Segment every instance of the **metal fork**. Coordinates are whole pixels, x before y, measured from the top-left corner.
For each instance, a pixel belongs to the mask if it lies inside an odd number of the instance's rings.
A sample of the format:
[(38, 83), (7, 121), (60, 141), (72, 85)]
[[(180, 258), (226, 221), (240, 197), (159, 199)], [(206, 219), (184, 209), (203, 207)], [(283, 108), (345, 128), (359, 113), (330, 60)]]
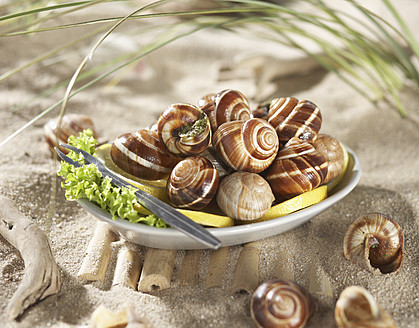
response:
[[(99, 160), (85, 151), (70, 145), (65, 144), (61, 144), (61, 146), (73, 151), (82, 155), (86, 164), (94, 164), (102, 174), (103, 176), (111, 179), (112, 183), (120, 187), (133, 187), (136, 189), (135, 194), (140, 204), (159, 217), (172, 227), (211, 248), (217, 249), (221, 246), (221, 242), (208, 231), (200, 225), (190, 219), (167, 204), (155, 197), (137, 188), (108, 170)], [(55, 149), (61, 159), (77, 167), (83, 166), (78, 162), (73, 160), (67, 156), (56, 147)]]

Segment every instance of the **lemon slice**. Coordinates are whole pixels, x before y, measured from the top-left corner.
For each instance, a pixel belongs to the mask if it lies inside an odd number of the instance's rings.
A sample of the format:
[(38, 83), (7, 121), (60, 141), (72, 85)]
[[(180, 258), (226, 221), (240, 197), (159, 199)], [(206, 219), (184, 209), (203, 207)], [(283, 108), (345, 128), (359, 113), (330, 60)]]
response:
[(185, 210), (177, 210), (192, 220), (204, 226), (215, 227), (219, 228), (224, 227), (230, 227), (234, 225), (234, 220), (227, 216), (214, 214), (201, 211)]
[(256, 220), (251, 221), (247, 221), (244, 223), (252, 223), (270, 220), (276, 218), (287, 215), (315, 204), (319, 203), (327, 197), (327, 186), (323, 185), (312, 190), (301, 194), (290, 199), (273, 206), (260, 218)]
[(342, 170), (336, 178), (331, 181), (327, 184), (329, 192), (333, 189), (340, 183), (344, 176), (346, 172), (348, 166), (349, 160), (349, 156), (347, 150), (343, 144), (341, 142), (340, 145), (343, 151), (344, 155), (344, 164)]

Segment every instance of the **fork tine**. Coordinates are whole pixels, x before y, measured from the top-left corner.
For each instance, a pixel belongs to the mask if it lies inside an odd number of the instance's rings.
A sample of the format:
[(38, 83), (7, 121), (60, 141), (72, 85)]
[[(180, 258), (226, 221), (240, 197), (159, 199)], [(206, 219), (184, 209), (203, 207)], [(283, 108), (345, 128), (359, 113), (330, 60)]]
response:
[(71, 164), (76, 167), (81, 167), (82, 165), (78, 162), (65, 155), (58, 147), (54, 147), (55, 150), (61, 159), (65, 161), (70, 164)]

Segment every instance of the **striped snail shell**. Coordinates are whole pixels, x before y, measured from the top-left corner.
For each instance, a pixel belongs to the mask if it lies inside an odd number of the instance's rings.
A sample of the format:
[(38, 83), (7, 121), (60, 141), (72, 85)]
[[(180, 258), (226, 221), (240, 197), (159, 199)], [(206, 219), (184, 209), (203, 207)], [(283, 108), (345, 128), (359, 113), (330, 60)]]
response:
[[(69, 136), (78, 136), (80, 132), (86, 129), (91, 129), (93, 133), (93, 137), (97, 140), (97, 134), (95, 130), (94, 124), (91, 118), (85, 115), (81, 114), (67, 114), (62, 117), (61, 125), (58, 138), (58, 143), (67, 143)], [(58, 146), (61, 151), (66, 154), (70, 151), (66, 148), (60, 147), (57, 143), (57, 134), (59, 119), (59, 117), (49, 120), (44, 126), (44, 136), (47, 143), (51, 152), (55, 154), (54, 147)]]
[(204, 208), (213, 198), (217, 190), (219, 179), (218, 172), (213, 164), (207, 158), (200, 156), (191, 156), (180, 161), (174, 168), (171, 173), (170, 177), (167, 182), (167, 194), (170, 201), (177, 207), (198, 210)]
[(216, 95), (215, 93), (211, 93), (201, 97), (198, 101), (198, 108), (202, 109), (203, 108), (207, 105), (210, 104), (214, 105), (214, 102)]
[(274, 193), (277, 199), (281, 200), (292, 197), (311, 190), (315, 188), (321, 184), (327, 174), (327, 161), (324, 156), (317, 151), (311, 143), (294, 137), (279, 151), (277, 156), (271, 166), (267, 169), (265, 177), (271, 186)]
[(329, 182), (339, 175), (343, 168), (345, 159), (344, 158), (344, 152), (340, 143), (337, 139), (328, 135), (324, 134), (319, 134), (313, 143), (316, 150), (320, 152), (326, 159), (328, 163), (328, 171), (326, 177), (322, 183), (325, 184)]
[(278, 327), (299, 328), (304, 327), (309, 319), (312, 315), (315, 309), (315, 304), (307, 291), (297, 284), (290, 281), (277, 279), (268, 281), (260, 285), (255, 291), (252, 296), (250, 308), (251, 312), (251, 316), (253, 320), (259, 328)]
[(127, 133), (120, 136), (115, 139), (111, 147), (111, 158), (116, 165), (124, 171), (139, 178), (149, 180), (157, 180), (169, 176), (171, 171), (179, 160), (178, 158), (168, 152), (160, 142), (157, 132), (145, 128), (133, 133)]
[(234, 90), (229, 89), (222, 91), (216, 95), (213, 102), (210, 102), (205, 106), (202, 109), (207, 115), (210, 119), (212, 131), (215, 132), (221, 124), (232, 121), (243, 120), (247, 120), (251, 118), (251, 112), (248, 100), (241, 92)]
[(404, 241), (403, 233), (397, 222), (379, 213), (371, 213), (360, 217), (353, 222), (347, 229), (344, 238), (344, 243), (343, 248), (345, 257), (351, 261), (368, 270), (374, 272), (380, 271), (382, 273), (389, 273), (397, 271), (402, 264)]
[(334, 314), (336, 323), (339, 328), (396, 328), (397, 326), (392, 318), (384, 309), (379, 306), (374, 298), (365, 288), (358, 286), (351, 286), (344, 289), (337, 300), (335, 308), (335, 314)]
[(300, 100), (293, 97), (287, 97), (285, 98), (277, 98), (272, 100), (269, 109), (269, 123), (273, 125), (278, 134), (280, 143), (283, 145), (294, 136), (305, 140), (314, 140), (321, 128), (322, 118), (320, 110), (314, 103), (306, 100)]
[(278, 137), (273, 127), (266, 121), (257, 118), (253, 118), (246, 121), (235, 121), (223, 123), (214, 134), (213, 139), (213, 146), (226, 164), (235, 170), (252, 172), (257, 173), (264, 171), (274, 160), (279, 148)]
[(252, 115), (252, 117), (264, 119), (264, 120), (268, 121), (269, 117), (269, 111), (270, 103), (262, 103), (264, 104), (259, 104), (256, 108), (251, 111)]
[(227, 176), (220, 182), (216, 196), (217, 204), (222, 211), (230, 217), (239, 220), (255, 220), (262, 216), (271, 206), (274, 200), (274, 196), (269, 185), (266, 180), (256, 173), (245, 172), (235, 172)]
[(177, 103), (169, 106), (160, 116), (157, 123), (157, 131), (161, 142), (166, 147), (168, 151), (177, 156), (182, 156), (184, 157), (198, 154), (205, 150), (211, 143), (211, 129), (209, 120), (205, 113), (195, 106), (189, 104)]
[(211, 146), (199, 155), (206, 158), (211, 161), (211, 162), (215, 167), (217, 169), (220, 180), (231, 173), (232, 173), (233, 169), (224, 163), (224, 162), (215, 149)]

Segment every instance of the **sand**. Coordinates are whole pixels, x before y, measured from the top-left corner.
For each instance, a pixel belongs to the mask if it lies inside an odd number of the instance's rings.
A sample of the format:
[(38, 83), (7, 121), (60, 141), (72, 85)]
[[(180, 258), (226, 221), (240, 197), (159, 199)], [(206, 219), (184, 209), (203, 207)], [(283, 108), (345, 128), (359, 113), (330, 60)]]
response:
[[(204, 31), (159, 50), (128, 73), (115, 85), (103, 83), (82, 92), (69, 102), (67, 112), (88, 114), (93, 120), (102, 139), (111, 140), (119, 135), (154, 123), (160, 112), (173, 102), (196, 102), (201, 96), (228, 88), (240, 90), (255, 104), (265, 96), (294, 96), (311, 100), (320, 107), (323, 115), (322, 132), (333, 135), (352, 149), (358, 156), (362, 166), (362, 176), (358, 185), (348, 196), (307, 223), (291, 231), (260, 241), (259, 282), (277, 278), (285, 272), (300, 284), (311, 291), (318, 309), (309, 322), (309, 327), (334, 327), (333, 311), (338, 296), (345, 287), (355, 285), (365, 287), (394, 319), (399, 327), (413, 327), (418, 325), (418, 250), (419, 186), (419, 90), (407, 81), (401, 97), (409, 114), (403, 119), (392, 105), (381, 103), (372, 105), (334, 75), (315, 68), (303, 74), (288, 64), (296, 53), (268, 43), (214, 31)], [(76, 203), (65, 200), (64, 193), (54, 178), (58, 166), (51, 158), (43, 137), (43, 125), (58, 114), (56, 109), (0, 149), (0, 193), (14, 200), (23, 213), (37, 222), (50, 239), (53, 254), (59, 266), (63, 281), (61, 291), (31, 307), (18, 321), (9, 321), (4, 309), (23, 277), (24, 264), (16, 250), (0, 236), (0, 320), (6, 327), (81, 327), (89, 325), (91, 314), (101, 304), (115, 311), (128, 304), (154, 327), (253, 327), (249, 307), (251, 296), (247, 293), (231, 293), (230, 288), (242, 245), (230, 246), (227, 264), (220, 287), (207, 288), (205, 282), (211, 251), (201, 250), (197, 286), (181, 286), (179, 280), (184, 251), (177, 251), (170, 289), (142, 293), (122, 286), (111, 286), (118, 252), (125, 241), (114, 241), (111, 246), (112, 256), (104, 283), (88, 282), (76, 277), (97, 222)], [(65, 62), (50, 62), (33, 66), (2, 83), (0, 90), (0, 141), (63, 96), (63, 90), (44, 98), (34, 98), (38, 93), (71, 76), (88, 48), (87, 42), (84, 52), (68, 52)], [(381, 212), (397, 221), (403, 229), (405, 240), (405, 254), (400, 270), (391, 274), (373, 274), (344, 259), (342, 245), (345, 229), (358, 217), (371, 212)], [(49, 39), (40, 35), (0, 39), (0, 66), (2, 73), (27, 61), (66, 37), (74, 37), (78, 31), (51, 33)], [(128, 35), (114, 34), (112, 43), (106, 45), (92, 58), (98, 62), (136, 46), (141, 42), (132, 36), (128, 28)], [(396, 3), (418, 38), (419, 25), (414, 17), (419, 8), (415, 1), (402, 0)], [(317, 293), (313, 285), (313, 275), (321, 276), (330, 286), (331, 293)], [(257, 74), (253, 68), (260, 61), (265, 72), (275, 70), (278, 77), (272, 81), (270, 74)], [(143, 259), (146, 251), (145, 247), (135, 246)], [(378, 10), (382, 10), (375, 0), (371, 2)], [(56, 193), (50, 192), (56, 182)], [(283, 76), (287, 68), (291, 75)], [(125, 12), (119, 5), (115, 10)], [(257, 56), (257, 61), (248, 60)]]

